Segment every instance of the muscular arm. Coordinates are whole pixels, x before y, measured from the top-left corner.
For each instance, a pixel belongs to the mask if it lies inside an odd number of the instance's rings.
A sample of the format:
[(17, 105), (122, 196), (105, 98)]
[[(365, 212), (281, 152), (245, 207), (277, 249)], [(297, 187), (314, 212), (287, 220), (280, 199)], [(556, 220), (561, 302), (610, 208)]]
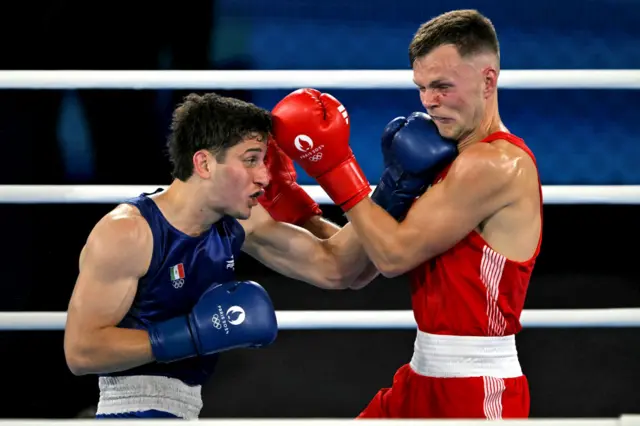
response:
[[(341, 230), (341, 228), (335, 224), (319, 216), (313, 216), (302, 226), (304, 228), (320, 239), (327, 239), (331, 237)], [(362, 272), (356, 278), (350, 278), (351, 284), (349, 284), (349, 288), (355, 290), (362, 289), (378, 276), (379, 272), (373, 263), (368, 261)], [(340, 244), (340, 241), (346, 239), (344, 235), (332, 243), (336, 244)], [(353, 239), (353, 233), (349, 233), (348, 237)], [(347, 285), (347, 283), (341, 283), (341, 287)], [(347, 224), (347, 228), (352, 225)]]
[(318, 238), (323, 239), (327, 239), (331, 237), (337, 233), (341, 228), (337, 225), (325, 219), (321, 216), (316, 215), (312, 217), (304, 223), (303, 228), (307, 230), (312, 234)]
[(147, 331), (115, 327), (128, 311), (136, 293), (138, 280), (146, 271), (151, 258), (152, 236), (146, 223), (131, 206), (120, 206), (98, 223), (89, 236), (81, 254), (79, 275), (69, 305), (64, 340), (65, 356), (70, 369), (75, 375), (105, 373), (124, 370), (151, 362), (153, 357)]
[(350, 287), (359, 288), (375, 278), (377, 271), (369, 260), (352, 227), (348, 225), (340, 229), (336, 226), (319, 218), (312, 220), (320, 221), (310, 225), (308, 221), (304, 228), (312, 228), (319, 234), (331, 235), (334, 226), (336, 232), (328, 239), (318, 238), (309, 231), (292, 225), (274, 221), (262, 207), (258, 206), (253, 209), (251, 218), (243, 223), (247, 236), (243, 250), (270, 268), (288, 277), (306, 282), (325, 289), (344, 289)]
[(505, 156), (498, 150), (486, 144), (479, 144), (470, 148), (458, 157), (444, 180), (431, 188), (413, 205), (404, 221), (399, 223), (369, 199), (365, 199), (348, 212), (348, 216), (365, 250), (380, 272), (387, 277), (398, 276), (412, 269), (451, 248), (484, 220), (515, 199), (511, 183), (519, 171), (518, 160)]

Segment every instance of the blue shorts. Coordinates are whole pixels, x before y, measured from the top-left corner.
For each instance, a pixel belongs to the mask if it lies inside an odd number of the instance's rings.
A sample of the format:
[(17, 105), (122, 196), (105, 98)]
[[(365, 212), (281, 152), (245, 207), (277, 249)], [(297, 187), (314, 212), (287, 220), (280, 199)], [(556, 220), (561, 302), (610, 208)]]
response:
[(146, 411), (140, 411), (123, 413), (107, 414), (97, 414), (95, 419), (103, 419), (126, 418), (179, 418), (171, 413), (155, 410), (148, 410)]

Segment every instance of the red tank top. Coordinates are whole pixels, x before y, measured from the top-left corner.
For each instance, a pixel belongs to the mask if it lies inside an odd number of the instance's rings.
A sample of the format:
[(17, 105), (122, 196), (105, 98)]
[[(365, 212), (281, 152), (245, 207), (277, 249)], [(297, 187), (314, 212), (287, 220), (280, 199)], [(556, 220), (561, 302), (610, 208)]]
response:
[[(541, 235), (535, 253), (529, 260), (522, 262), (513, 261), (498, 253), (489, 246), (478, 232), (474, 230), (449, 250), (415, 268), (410, 274), (413, 312), (419, 330), (432, 334), (470, 336), (504, 336), (518, 333), (522, 328), (520, 319), (529, 282), (540, 247)], [(500, 139), (508, 141), (526, 152), (536, 164), (534, 155), (520, 138), (506, 132), (495, 132), (480, 142), (490, 142)], [(436, 177), (435, 183), (445, 177), (448, 172), (448, 167)], [(540, 195), (542, 216), (542, 188), (538, 180)]]

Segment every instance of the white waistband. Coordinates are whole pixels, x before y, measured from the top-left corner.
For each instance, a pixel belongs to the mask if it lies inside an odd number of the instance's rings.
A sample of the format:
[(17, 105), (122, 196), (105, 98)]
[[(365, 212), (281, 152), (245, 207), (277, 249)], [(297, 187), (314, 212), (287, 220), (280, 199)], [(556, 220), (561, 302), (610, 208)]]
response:
[(202, 407), (201, 386), (189, 386), (177, 379), (159, 376), (128, 376), (112, 377), (100, 376), (99, 381), (100, 396), (96, 414), (112, 414), (151, 410), (157, 410), (170, 413), (185, 419), (197, 419)]
[(431, 377), (487, 377), (506, 378), (522, 376), (515, 343), (515, 336), (500, 336), (496, 337), (436, 335), (423, 332), (418, 330), (415, 342), (413, 356), (410, 363), (411, 368), (420, 375)]

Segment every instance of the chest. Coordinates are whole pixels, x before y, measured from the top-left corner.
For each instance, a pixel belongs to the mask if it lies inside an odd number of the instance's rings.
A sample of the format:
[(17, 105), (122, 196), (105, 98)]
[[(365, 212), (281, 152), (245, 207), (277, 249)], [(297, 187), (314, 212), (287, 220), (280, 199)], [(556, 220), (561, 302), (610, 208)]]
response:
[(177, 314), (189, 312), (200, 297), (212, 284), (229, 282), (235, 279), (235, 255), (230, 241), (226, 238), (216, 236), (198, 241), (174, 242), (169, 249), (165, 251), (164, 256), (157, 264), (157, 268), (152, 278), (140, 283), (137, 304), (141, 309), (161, 310), (168, 313)]

